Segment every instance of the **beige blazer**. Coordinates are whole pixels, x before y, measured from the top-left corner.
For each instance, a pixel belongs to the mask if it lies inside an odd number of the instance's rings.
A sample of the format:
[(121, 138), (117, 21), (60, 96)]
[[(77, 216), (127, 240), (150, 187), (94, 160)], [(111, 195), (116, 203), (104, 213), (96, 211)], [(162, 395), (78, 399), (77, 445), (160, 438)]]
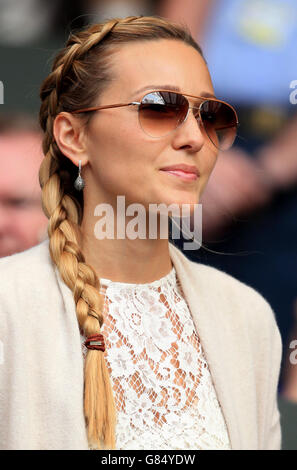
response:
[[(83, 410), (83, 359), (78, 325), (72, 292), (62, 280), (56, 267), (51, 263), (47, 239), (38, 245), (21, 253), (0, 259), (0, 449), (88, 449)], [(277, 403), (277, 387), (279, 378), (282, 348), (281, 338), (272, 309), (267, 302), (257, 291), (227, 274), (215, 268), (188, 260), (180, 250), (170, 243), (170, 255), (180, 281), (208, 362), (213, 381), (227, 426), (232, 449), (281, 449), (280, 415)]]

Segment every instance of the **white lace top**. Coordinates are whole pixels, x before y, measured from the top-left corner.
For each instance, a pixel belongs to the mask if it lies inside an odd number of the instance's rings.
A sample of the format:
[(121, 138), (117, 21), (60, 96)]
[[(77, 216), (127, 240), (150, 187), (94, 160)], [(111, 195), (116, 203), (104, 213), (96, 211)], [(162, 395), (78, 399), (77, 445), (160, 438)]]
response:
[[(106, 349), (104, 353), (113, 388), (117, 411), (116, 442), (116, 449), (165, 449), (169, 450), (190, 449), (230, 449), (230, 443), (225, 423), (212, 381), (209, 369), (174, 267), (167, 275), (156, 281), (145, 284), (136, 284), (116, 282), (101, 278), (101, 292), (104, 297), (104, 322), (101, 331), (105, 338)], [(85, 358), (87, 350), (83, 343), (86, 339), (81, 335), (83, 353)]]

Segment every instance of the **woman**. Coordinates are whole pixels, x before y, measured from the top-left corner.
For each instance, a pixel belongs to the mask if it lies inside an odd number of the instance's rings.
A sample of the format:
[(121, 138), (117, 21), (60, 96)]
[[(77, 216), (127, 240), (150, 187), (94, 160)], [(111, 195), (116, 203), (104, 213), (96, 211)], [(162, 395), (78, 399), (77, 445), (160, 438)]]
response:
[[(107, 207), (114, 209), (116, 229), (123, 223), (123, 212), (117, 209), (117, 196), (125, 196), (125, 209), (135, 202), (145, 208), (145, 220), (153, 215), (150, 204), (189, 206), (193, 212), (215, 164), (219, 151), (230, 147), (235, 137), (238, 116), (231, 106), (215, 98), (210, 76), (200, 48), (185, 29), (158, 17), (129, 17), (113, 19), (72, 35), (55, 60), (52, 71), (42, 85), (40, 121), (45, 134), (43, 148), (45, 157), (40, 169), (43, 209), (49, 219), (48, 240), (25, 252), (1, 259), (1, 338), (3, 345), (1, 417), (1, 441), (3, 448), (66, 449), (108, 448), (145, 449), (279, 449), (281, 436), (276, 394), (281, 355), (281, 340), (272, 309), (259, 293), (219, 270), (192, 262), (166, 238), (145, 236), (134, 239), (122, 235), (104, 238), (96, 226), (98, 210)], [(131, 221), (131, 210), (124, 222), (124, 230)], [(171, 167), (183, 164), (187, 172)]]

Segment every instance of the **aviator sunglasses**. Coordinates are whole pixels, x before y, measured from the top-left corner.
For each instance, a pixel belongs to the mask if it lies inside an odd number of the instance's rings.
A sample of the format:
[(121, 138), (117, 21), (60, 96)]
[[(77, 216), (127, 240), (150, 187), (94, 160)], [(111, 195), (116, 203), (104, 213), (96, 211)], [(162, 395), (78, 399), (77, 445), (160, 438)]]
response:
[[(206, 134), (215, 147), (221, 150), (226, 150), (230, 148), (235, 140), (237, 129), (239, 124), (237, 114), (234, 108), (229, 104), (219, 99), (185, 94), (169, 90), (156, 90), (148, 92), (144, 95), (140, 102), (135, 101), (128, 103), (124, 103), (93, 107), (76, 110), (71, 113), (76, 114), (95, 111), (103, 109), (127, 106), (138, 106), (138, 115), (139, 123), (143, 131), (149, 136), (153, 138), (158, 138), (166, 136), (184, 123), (188, 116), (190, 109), (193, 109), (193, 113), (198, 123), (201, 122)], [(190, 106), (187, 97), (196, 98), (198, 106)]]

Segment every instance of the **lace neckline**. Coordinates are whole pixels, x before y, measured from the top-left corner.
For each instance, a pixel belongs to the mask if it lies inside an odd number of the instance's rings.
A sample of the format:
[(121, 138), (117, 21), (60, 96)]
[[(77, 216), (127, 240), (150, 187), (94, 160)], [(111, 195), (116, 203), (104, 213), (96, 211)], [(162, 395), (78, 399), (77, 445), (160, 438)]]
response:
[(113, 287), (126, 288), (132, 288), (134, 289), (148, 287), (159, 287), (165, 284), (169, 283), (174, 285), (176, 282), (176, 273), (174, 265), (171, 270), (164, 276), (159, 279), (156, 280), (148, 283), (130, 283), (115, 281), (113, 281), (109, 279), (104, 278), (100, 278), (100, 284), (103, 286), (108, 286), (112, 285)]

